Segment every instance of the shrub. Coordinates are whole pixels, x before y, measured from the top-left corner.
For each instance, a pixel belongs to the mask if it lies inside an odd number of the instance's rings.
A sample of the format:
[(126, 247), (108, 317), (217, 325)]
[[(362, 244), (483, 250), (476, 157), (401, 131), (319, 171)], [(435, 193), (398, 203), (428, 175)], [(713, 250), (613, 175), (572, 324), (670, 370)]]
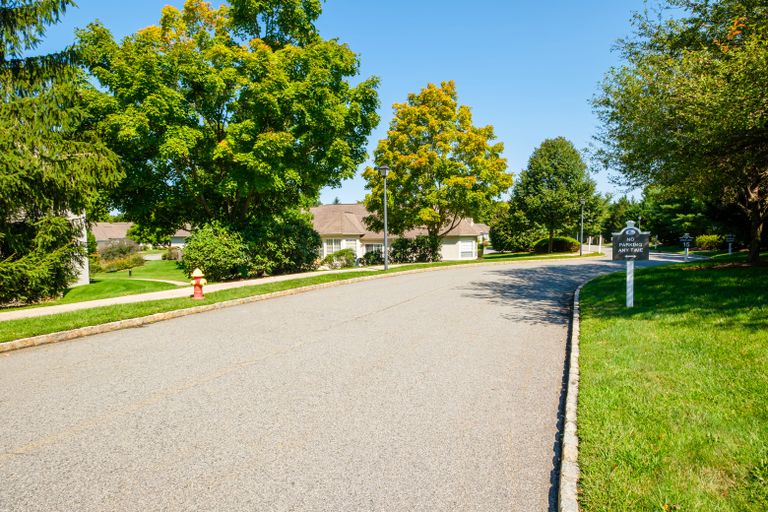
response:
[(321, 239), (318, 233), (314, 231), (311, 220), (305, 213), (294, 211), (288, 211), (281, 215), (255, 222), (243, 230), (243, 237), (247, 245), (249, 264), (249, 274), (253, 275), (303, 272), (315, 269), (320, 256)]
[(161, 256), (162, 260), (179, 261), (183, 258), (183, 251), (178, 247), (169, 247)]
[(722, 247), (724, 242), (724, 238), (719, 235), (700, 235), (695, 238), (695, 247), (701, 250), (716, 250)]
[(247, 248), (240, 234), (228, 229), (215, 222), (203, 226), (195, 231), (188, 237), (181, 262), (181, 266), (189, 276), (195, 268), (200, 268), (209, 280), (218, 281), (248, 276), (249, 262), (247, 255)]
[(94, 234), (89, 230), (87, 232), (87, 251), (89, 255), (97, 254), (98, 250), (97, 242)]
[(356, 260), (356, 255), (353, 249), (349, 248), (345, 248), (328, 255), (323, 260), (323, 264), (333, 269), (354, 267)]
[(414, 238), (415, 239), (399, 238), (395, 239), (392, 244), (390, 256), (392, 261), (398, 263), (431, 262), (441, 261), (440, 244), (439, 239), (421, 235)]
[[(575, 252), (579, 250), (579, 244), (578, 240), (568, 237), (554, 237), (553, 240), (552, 250), (554, 253), (567, 252)], [(538, 239), (533, 245), (534, 252), (538, 254), (547, 253), (548, 251), (549, 237)]]
[(107, 260), (102, 260), (101, 265), (101, 271), (106, 272), (116, 272), (122, 270), (130, 269), (135, 267), (144, 265), (145, 260), (143, 258), (140, 254), (132, 254), (124, 257)]
[(89, 258), (89, 275), (98, 274), (96, 273), (102, 272), (102, 268), (101, 263), (97, 255), (90, 255)]
[(384, 263), (383, 251), (373, 251), (371, 252), (366, 252), (362, 258), (362, 264), (366, 266), (380, 265)]
[(85, 255), (85, 248), (76, 242), (79, 232), (65, 217), (50, 216), (39, 219), (34, 223), (9, 224), (0, 240), (0, 304), (23, 304), (60, 295), (78, 275), (78, 264)]
[(519, 210), (514, 210), (497, 219), (495, 219), (490, 228), (489, 237), (494, 250), (502, 252), (518, 252), (531, 251), (535, 242), (546, 234), (542, 228), (533, 223)]
[(109, 242), (100, 252), (100, 256), (103, 261), (108, 261), (116, 259), (121, 259), (138, 252), (140, 247), (133, 241), (129, 239), (124, 239), (122, 240), (114, 240)]

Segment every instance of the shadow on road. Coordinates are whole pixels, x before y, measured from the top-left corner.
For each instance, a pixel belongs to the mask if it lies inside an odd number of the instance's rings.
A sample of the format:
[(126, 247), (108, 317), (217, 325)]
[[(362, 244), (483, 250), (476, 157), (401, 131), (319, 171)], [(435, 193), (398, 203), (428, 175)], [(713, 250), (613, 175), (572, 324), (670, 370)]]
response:
[(487, 301), (493, 304), (510, 307), (501, 315), (504, 319), (536, 325), (549, 324), (562, 324), (569, 311), (571, 297), (575, 289), (585, 281), (600, 274), (622, 269), (620, 265), (607, 262), (590, 264), (551, 266), (542, 267), (495, 270), (488, 271), (485, 276), (492, 276), (492, 280), (473, 282), (462, 288), (463, 296)]

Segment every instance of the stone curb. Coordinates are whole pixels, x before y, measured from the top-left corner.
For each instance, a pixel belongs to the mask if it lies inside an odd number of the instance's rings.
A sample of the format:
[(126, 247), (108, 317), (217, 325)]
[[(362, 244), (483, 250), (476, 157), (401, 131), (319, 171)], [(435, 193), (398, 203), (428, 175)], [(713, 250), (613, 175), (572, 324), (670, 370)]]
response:
[(565, 420), (561, 444), (561, 463), (559, 479), (558, 502), (558, 512), (579, 512), (578, 493), (578, 483), (580, 472), (578, 461), (577, 409), (580, 374), (579, 365), (580, 304), (580, 295), (582, 288), (588, 283), (584, 283), (577, 288), (574, 294), (572, 316), (568, 380), (566, 395), (565, 414)]
[[(0, 343), (0, 353), (31, 347), (44, 345), (66, 341), (82, 337), (105, 333), (123, 329), (137, 327), (161, 321), (224, 308), (308, 292), (320, 289), (362, 282), (419, 273), (472, 267), (510, 265), (537, 260), (518, 261), (511, 261), (479, 263), (417, 269), (379, 275), (366, 276), (295, 288), (266, 294), (256, 295), (200, 306), (169, 311), (160, 313), (102, 324), (31, 337)], [(558, 258), (544, 261), (551, 261), (562, 260)]]

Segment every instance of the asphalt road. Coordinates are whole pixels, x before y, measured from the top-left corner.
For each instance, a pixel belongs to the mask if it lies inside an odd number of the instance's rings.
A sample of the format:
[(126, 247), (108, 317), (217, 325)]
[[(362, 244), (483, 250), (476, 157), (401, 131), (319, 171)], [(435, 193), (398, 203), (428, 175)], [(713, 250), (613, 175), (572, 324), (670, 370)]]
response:
[(153, 511), (168, 510), (235, 511), (532, 511), (553, 509), (556, 484), (558, 422), (566, 352), (568, 303), (576, 286), (595, 274), (617, 269), (615, 264), (589, 259), (453, 269), (349, 285), (222, 310), (0, 356), (0, 511)]

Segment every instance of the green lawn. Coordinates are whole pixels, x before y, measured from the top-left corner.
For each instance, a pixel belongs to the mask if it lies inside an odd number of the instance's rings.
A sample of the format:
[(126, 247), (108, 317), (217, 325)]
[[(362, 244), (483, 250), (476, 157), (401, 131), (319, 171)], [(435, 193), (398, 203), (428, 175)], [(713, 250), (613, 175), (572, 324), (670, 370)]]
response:
[(584, 511), (768, 511), (768, 286), (768, 267), (718, 267), (728, 257), (696, 264), (637, 270), (635, 286), (635, 309), (624, 309), (625, 274), (613, 274), (593, 281), (583, 290), (580, 353), (581, 379), (579, 401), (580, 462), (582, 471), (580, 500)]
[(184, 271), (177, 267), (176, 262), (163, 260), (153, 260), (151, 261), (145, 261), (144, 265), (136, 268), (132, 269), (132, 277), (129, 278), (127, 270), (109, 273), (105, 272), (94, 274), (91, 279), (96, 280), (127, 279), (161, 279), (183, 282), (190, 281)]

